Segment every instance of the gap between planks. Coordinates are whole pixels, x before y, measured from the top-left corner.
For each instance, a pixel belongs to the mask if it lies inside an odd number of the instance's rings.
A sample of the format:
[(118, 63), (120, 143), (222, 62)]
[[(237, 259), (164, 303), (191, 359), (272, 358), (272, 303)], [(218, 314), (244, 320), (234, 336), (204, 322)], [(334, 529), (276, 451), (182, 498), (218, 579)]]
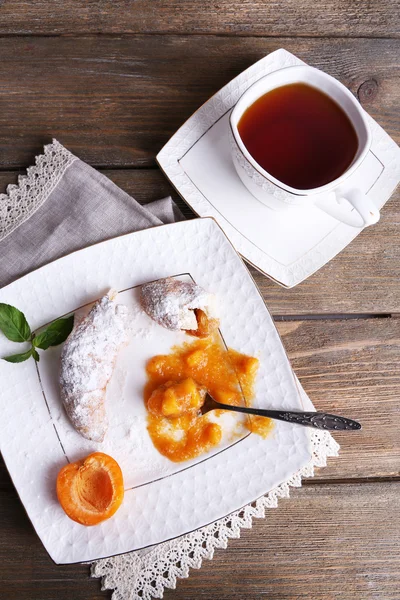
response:
[[(90, 166), (100, 171), (106, 170), (109, 171), (126, 171), (130, 170), (141, 171), (155, 171), (160, 170), (154, 158), (154, 164), (149, 164), (148, 162), (144, 164), (137, 163), (133, 164), (128, 163), (123, 165), (110, 166), (106, 164), (98, 163), (90, 163)], [(26, 170), (30, 165), (30, 164), (25, 167), (21, 167), (21, 165), (11, 165), (13, 164), (4, 165), (0, 164), (0, 173), (9, 173), (17, 177), (19, 175), (26, 175)], [(51, 137), (48, 137), (48, 141), (42, 145), (51, 144)]]
[(204, 37), (245, 39), (252, 38), (273, 39), (300, 39), (304, 40), (308, 39), (312, 40), (321, 39), (350, 40), (396, 40), (400, 39), (400, 32), (397, 36), (392, 33), (389, 35), (359, 35), (339, 35), (330, 33), (324, 34), (304, 34), (300, 33), (290, 36), (282, 36), (282, 33), (269, 33), (269, 34), (249, 32), (250, 33), (230, 33), (232, 32), (221, 33), (198, 31), (155, 31), (133, 32), (119, 31), (121, 32), (95, 32), (85, 31), (77, 33), (73, 32), (63, 33), (55, 33), (25, 32), (8, 33), (4, 32), (0, 34), (0, 38), (31, 38), (35, 37), (40, 38), (108, 38), (161, 36), (166, 37), (181, 37), (202, 36)]
[(399, 318), (400, 314), (396, 313), (325, 313), (319, 314), (311, 314), (289, 315), (272, 315), (274, 321), (278, 322), (295, 321), (309, 321), (314, 320), (314, 321), (337, 320), (372, 319), (376, 319)]
[(346, 478), (330, 478), (322, 479), (308, 478), (302, 479), (302, 486), (310, 486), (327, 485), (372, 484), (393, 483), (400, 483), (400, 472), (399, 475), (381, 476), (366, 477)]
[[(397, 475), (383, 476), (363, 477), (321, 478), (317, 479), (313, 478), (303, 478), (301, 483), (302, 487), (307, 486), (307, 487), (311, 486), (315, 487), (331, 485), (358, 485), (362, 484), (379, 485), (386, 483), (391, 483), (400, 484), (400, 473)], [(6, 468), (4, 468), (5, 473), (1, 475), (0, 492), (2, 493), (14, 495), (19, 498), (18, 494), (13, 484)], [(316, 467), (318, 469), (324, 467)]]

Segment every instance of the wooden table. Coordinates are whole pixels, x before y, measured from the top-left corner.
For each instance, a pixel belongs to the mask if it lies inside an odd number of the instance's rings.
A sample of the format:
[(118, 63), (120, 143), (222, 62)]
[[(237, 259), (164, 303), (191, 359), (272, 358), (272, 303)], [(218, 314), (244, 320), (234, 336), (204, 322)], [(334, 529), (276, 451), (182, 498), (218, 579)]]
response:
[[(156, 167), (154, 155), (192, 112), (231, 78), (269, 52), (282, 47), (340, 79), (396, 141), (400, 143), (400, 0), (298, 2), (294, 0), (156, 0), (36, 0), (0, 0), (0, 186), (4, 190), (53, 136), (88, 163), (96, 167), (143, 203), (170, 193), (184, 209), (184, 205)], [(216, 552), (214, 559), (165, 594), (165, 599), (268, 600), (398, 599), (400, 595), (400, 437), (399, 432), (400, 354), (400, 195), (396, 193), (384, 210), (379, 224), (363, 232), (349, 247), (311, 278), (292, 290), (285, 290), (251, 270), (275, 319), (296, 372), (317, 408), (360, 418), (364, 428), (360, 434), (335, 436), (342, 446), (341, 455), (268, 514), (265, 520), (255, 520), (252, 531), (243, 531), (241, 539), (230, 542), (228, 550)], [(98, 600), (111, 597), (109, 592), (101, 592), (99, 581), (88, 577), (88, 566), (55, 566), (48, 557), (31, 526), (2, 462), (0, 466), (0, 597), (4, 600)]]

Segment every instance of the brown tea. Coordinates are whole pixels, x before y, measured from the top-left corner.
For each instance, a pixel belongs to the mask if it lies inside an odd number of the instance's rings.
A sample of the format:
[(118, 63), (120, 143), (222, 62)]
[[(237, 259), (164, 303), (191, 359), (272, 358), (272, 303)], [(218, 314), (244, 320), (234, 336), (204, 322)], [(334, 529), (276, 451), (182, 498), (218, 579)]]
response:
[(245, 146), (254, 159), (269, 173), (283, 183), (297, 189), (311, 189), (327, 184), (342, 175), (353, 161), (358, 148), (358, 140), (356, 132), (349, 118), (338, 104), (325, 94), (313, 87), (302, 83), (295, 83), (276, 88), (256, 100), (243, 114), (238, 124), (238, 131)]

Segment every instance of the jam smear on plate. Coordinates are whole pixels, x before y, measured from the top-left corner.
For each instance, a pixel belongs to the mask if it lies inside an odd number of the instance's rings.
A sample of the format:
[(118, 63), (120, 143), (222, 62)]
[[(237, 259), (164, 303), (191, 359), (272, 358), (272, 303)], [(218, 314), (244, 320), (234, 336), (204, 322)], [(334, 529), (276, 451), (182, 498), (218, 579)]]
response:
[[(160, 453), (175, 462), (189, 460), (209, 451), (220, 443), (222, 434), (220, 424), (210, 421), (209, 414), (201, 415), (200, 409), (204, 401), (207, 390), (219, 402), (235, 405), (243, 405), (243, 394), (248, 402), (253, 396), (253, 388), (258, 366), (258, 359), (232, 350), (227, 351), (216, 333), (215, 335), (173, 348), (170, 354), (156, 356), (149, 360), (146, 368), (148, 379), (144, 392), (144, 398), (148, 412), (148, 430), (154, 445)], [(259, 422), (252, 417), (248, 421), (248, 429), (253, 430), (251, 425), (257, 423), (256, 432), (264, 436), (270, 432), (273, 425), (270, 419), (264, 418)]]

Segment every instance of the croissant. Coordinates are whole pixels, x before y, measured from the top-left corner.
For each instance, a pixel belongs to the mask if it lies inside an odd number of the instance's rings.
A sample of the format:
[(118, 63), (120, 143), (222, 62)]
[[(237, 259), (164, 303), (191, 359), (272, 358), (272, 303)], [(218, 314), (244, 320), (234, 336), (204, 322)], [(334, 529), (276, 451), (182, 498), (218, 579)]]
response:
[(113, 372), (118, 352), (129, 340), (127, 323), (128, 311), (126, 306), (117, 304), (115, 300), (117, 293), (113, 290), (96, 302), (86, 317), (73, 329), (62, 350), (60, 377), (61, 398), (67, 414), (74, 427), (83, 437), (96, 442), (102, 442), (108, 427), (105, 405), (106, 388)]
[(216, 315), (215, 296), (194, 283), (181, 281), (171, 277), (141, 285), (141, 303), (144, 310), (154, 321), (166, 328), (172, 330), (182, 330), (197, 337), (208, 337), (219, 325)]

